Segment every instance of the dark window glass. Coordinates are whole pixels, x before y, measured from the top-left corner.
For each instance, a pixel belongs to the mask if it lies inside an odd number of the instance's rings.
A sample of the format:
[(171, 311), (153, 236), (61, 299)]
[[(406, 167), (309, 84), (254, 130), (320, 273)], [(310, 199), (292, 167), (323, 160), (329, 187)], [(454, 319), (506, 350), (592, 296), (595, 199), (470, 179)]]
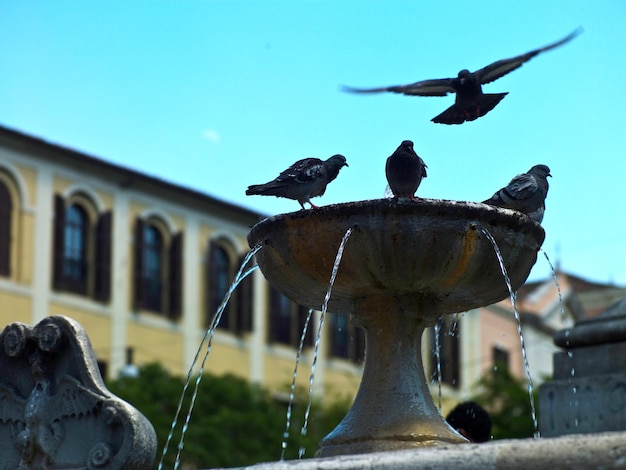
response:
[(163, 261), (163, 241), (161, 233), (154, 227), (150, 225), (145, 225), (143, 232), (143, 254), (142, 259), (143, 263), (141, 273), (144, 290), (144, 307), (150, 310), (161, 311), (163, 286), (162, 283)]
[[(438, 325), (438, 329), (434, 327), (430, 329), (430, 334), (432, 351), (430, 363), (430, 375), (433, 380), (437, 380), (438, 376), (437, 363), (439, 359), (441, 375), (441, 382), (455, 388), (460, 388), (460, 345), (459, 341), (460, 331), (460, 325), (456, 319), (448, 317), (444, 320), (440, 318)], [(439, 347), (439, 356), (437, 359), (437, 344)]]
[(72, 205), (67, 209), (65, 222), (64, 235), (63, 268), (63, 277), (69, 283), (83, 284), (86, 280), (87, 252), (87, 236), (88, 220), (84, 209), (77, 205)]
[(330, 351), (331, 356), (347, 359), (356, 363), (360, 363), (364, 360), (365, 352), (365, 338), (363, 330), (350, 325), (349, 316), (344, 314), (337, 314), (329, 313), (328, 316), (331, 346)]
[[(208, 313), (208, 322), (212, 318), (223, 301), (227, 293), (231, 283), (231, 273), (230, 260), (227, 251), (221, 246), (217, 245), (213, 245), (211, 252), (210, 261), (211, 265), (210, 272), (210, 285), (211, 295), (210, 310)], [(231, 329), (235, 323), (231, 317), (232, 310), (229, 302), (222, 314), (218, 328), (227, 329)]]
[(509, 352), (505, 349), (499, 346), (495, 346), (492, 350), (492, 354), (493, 362), (494, 367), (502, 367), (509, 368)]

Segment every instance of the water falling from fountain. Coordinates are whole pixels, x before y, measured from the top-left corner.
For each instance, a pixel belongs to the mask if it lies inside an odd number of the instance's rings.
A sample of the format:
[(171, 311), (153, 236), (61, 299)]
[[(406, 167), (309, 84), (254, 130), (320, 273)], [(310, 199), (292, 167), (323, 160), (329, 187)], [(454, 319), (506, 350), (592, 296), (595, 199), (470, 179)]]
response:
[(434, 327), (435, 339), (435, 345), (436, 371), (437, 376), (436, 376), (438, 388), (438, 408), (441, 412), (442, 404), (442, 385), (441, 362), (441, 346), (439, 336), (441, 329), (443, 325), (443, 318), (441, 315), (437, 320), (437, 321)]
[(540, 250), (544, 255), (550, 267), (553, 279), (557, 290), (560, 308), (561, 319), (563, 323), (566, 319), (565, 316), (565, 310), (563, 304), (562, 295), (560, 285), (558, 279), (556, 270), (550, 260), (547, 253), (541, 247)]
[(531, 412), (534, 428), (534, 437), (539, 438), (540, 437), (533, 393), (533, 385), (523, 336), (521, 326), (521, 321), (519, 313), (516, 306), (516, 295), (512, 288), (510, 279), (507, 272), (502, 255), (496, 241), (495, 240), (489, 231), (482, 227), (481, 230), (489, 240), (493, 246), (506, 284), (509, 291), (511, 304), (513, 308), (514, 314), (517, 324), (517, 328), (520, 339), (521, 348), (524, 365), (528, 380), (528, 390), (530, 402)]
[(280, 460), (283, 461), (287, 447), (287, 440), (289, 437), (289, 433), (291, 421), (292, 408), (295, 394), (295, 388), (298, 368), (302, 353), (306, 336), (312, 315), (314, 310), (313, 309), (309, 309), (300, 339), (299, 346), (297, 351), (291, 386), (288, 406), (287, 411), (286, 424), (281, 447), (281, 455)]
[(174, 469), (177, 470), (180, 464), (180, 457), (184, 444), (184, 437), (188, 428), (205, 364), (211, 349), (213, 336), (220, 321), (223, 313), (234, 291), (241, 282), (249, 275), (259, 267), (256, 264), (244, 271), (245, 267), (255, 254), (261, 249), (262, 245), (257, 245), (247, 254), (242, 263), (222, 302), (211, 319), (209, 326), (204, 335), (198, 348), (188, 372), (181, 396), (177, 408), (158, 466), (158, 470), (162, 470), (165, 457), (176, 426), (186, 392), (190, 383), (193, 370), (198, 360), (200, 353), (205, 342), (207, 343), (207, 348), (199, 370), (187, 415), (184, 423), (175, 461)]
[[(301, 431), (301, 435), (305, 436), (307, 432), (309, 416), (312, 403), (313, 384), (319, 349), (319, 345), (321, 337), (322, 329), (327, 308), (331, 295), (333, 285), (336, 278), (339, 267), (345, 246), (352, 232), (353, 228), (348, 228), (344, 235), (338, 248), (332, 270), (328, 288), (322, 305), (319, 325), (314, 346), (314, 352), (309, 382), (308, 397), (308, 401), (304, 417), (304, 422)], [(298, 454), (300, 460), (304, 454), (305, 449), (301, 447)]]

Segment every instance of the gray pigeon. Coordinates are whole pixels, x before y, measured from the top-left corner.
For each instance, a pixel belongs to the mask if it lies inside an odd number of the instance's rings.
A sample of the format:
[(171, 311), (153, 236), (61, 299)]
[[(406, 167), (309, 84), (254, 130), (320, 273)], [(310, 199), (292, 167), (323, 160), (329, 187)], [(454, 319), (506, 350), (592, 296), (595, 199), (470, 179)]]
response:
[(245, 195), (269, 195), (296, 200), (300, 203), (303, 210), (305, 201), (312, 207), (317, 208), (310, 200), (310, 198), (323, 195), (327, 185), (337, 177), (341, 168), (348, 165), (344, 156), (337, 154), (324, 161), (317, 158), (307, 158), (297, 161), (272, 181), (264, 184), (249, 186)]
[(497, 105), (508, 93), (483, 94), (481, 85), (489, 83), (520, 67), (532, 58), (541, 53), (562, 45), (576, 37), (583, 30), (579, 28), (564, 38), (547, 46), (530, 51), (512, 58), (500, 60), (474, 72), (464, 69), (459, 72), (457, 78), (432, 79), (420, 81), (413, 84), (364, 89), (360, 88), (343, 87), (344, 91), (359, 93), (393, 92), (407, 95), (428, 96), (445, 96), (449, 93), (456, 93), (455, 104), (431, 120), (436, 123), (449, 124), (461, 124), (466, 121), (471, 121), (485, 115)]
[(414, 199), (414, 195), (421, 182), (427, 175), (425, 162), (416, 154), (413, 148), (413, 142), (405, 139), (387, 160), (385, 170), (388, 183), (391, 190), (396, 198), (401, 197), (406, 197)]
[(545, 209), (545, 201), (549, 187), (547, 177), (551, 176), (549, 167), (545, 165), (535, 165), (526, 173), (517, 175), (511, 180), (507, 186), (499, 190), (489, 199), (483, 202), (487, 204), (499, 207), (511, 209), (524, 213), (532, 219), (539, 223), (542, 221)]

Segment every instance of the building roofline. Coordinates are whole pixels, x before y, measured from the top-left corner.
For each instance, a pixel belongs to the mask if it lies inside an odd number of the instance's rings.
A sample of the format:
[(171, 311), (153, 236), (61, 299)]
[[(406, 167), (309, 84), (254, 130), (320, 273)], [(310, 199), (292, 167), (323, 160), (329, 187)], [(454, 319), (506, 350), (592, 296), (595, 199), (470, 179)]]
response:
[(134, 188), (156, 192), (163, 197), (164, 193), (174, 193), (189, 199), (200, 205), (209, 205), (217, 209), (236, 214), (255, 223), (268, 215), (244, 207), (215, 197), (197, 190), (167, 181), (118, 164), (108, 162), (101, 158), (79, 151), (0, 125), (0, 143), (17, 150), (36, 152), (37, 156), (43, 158), (54, 161), (60, 156), (64, 157), (72, 164), (78, 167), (87, 167), (100, 172), (108, 179), (125, 188)]

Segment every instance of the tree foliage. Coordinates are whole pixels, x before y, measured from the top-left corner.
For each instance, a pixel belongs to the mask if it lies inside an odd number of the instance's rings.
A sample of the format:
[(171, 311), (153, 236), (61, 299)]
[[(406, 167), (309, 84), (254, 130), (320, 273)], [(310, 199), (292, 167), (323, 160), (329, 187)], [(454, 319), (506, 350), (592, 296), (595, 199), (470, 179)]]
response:
[[(505, 366), (496, 366), (478, 382), (483, 391), (471, 399), (486, 409), (490, 415), (492, 422), (492, 435), (494, 439), (522, 438), (533, 437), (535, 429), (532, 417), (531, 405), (527, 382), (514, 377)], [(533, 400), (537, 405), (537, 393), (533, 390)]]
[[(181, 456), (181, 469), (244, 466), (260, 462), (279, 460), (281, 454), (281, 445), (285, 428), (287, 405), (274, 400), (267, 390), (232, 375), (218, 376), (204, 373), (184, 441), (184, 446)], [(159, 461), (174, 418), (183, 389), (184, 379), (170, 375), (161, 365), (151, 364), (141, 368), (139, 378), (120, 378), (107, 384), (110, 391), (130, 403), (148, 418), (156, 430), (158, 442), (157, 457)], [(285, 459), (297, 458), (300, 447), (307, 449), (303, 457), (312, 457), (321, 438), (333, 429), (346, 413), (349, 405), (344, 399), (322, 407), (319, 403), (313, 403), (306, 436), (300, 435), (307, 398), (300, 392), (292, 411), (290, 433)], [(174, 462), (181, 433), (197, 377), (193, 377), (189, 385), (175, 431), (168, 446), (164, 467), (170, 468)]]

